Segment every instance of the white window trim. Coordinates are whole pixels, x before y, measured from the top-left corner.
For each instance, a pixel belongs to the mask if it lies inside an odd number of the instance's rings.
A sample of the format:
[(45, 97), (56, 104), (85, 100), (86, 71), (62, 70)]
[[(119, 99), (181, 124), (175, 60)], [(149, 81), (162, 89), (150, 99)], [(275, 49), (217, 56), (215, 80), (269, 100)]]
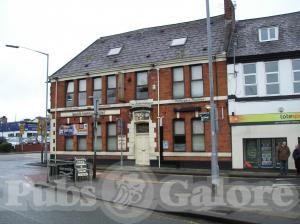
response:
[[(293, 93), (298, 94), (300, 93), (300, 92), (295, 92), (294, 84), (296, 83), (300, 83), (300, 80), (297, 80), (296, 82), (295, 77), (295, 72), (300, 72), (300, 70), (293, 70), (293, 65), (292, 65), (293, 79)], [(300, 62), (300, 59), (293, 59), (292, 62), (292, 64), (294, 60), (299, 60)]]
[[(265, 76), (265, 95), (270, 96), (275, 96), (280, 95), (281, 90), (280, 85), (280, 81), (279, 66), (279, 61), (268, 61), (268, 62), (264, 62)], [(266, 63), (270, 63), (269, 62), (277, 62), (278, 68), (277, 72), (270, 72), (266, 72)], [(279, 93), (277, 94), (268, 94), (267, 91), (267, 85), (275, 85), (273, 84), (278, 84), (279, 86)], [(267, 81), (267, 75), (270, 74), (274, 74), (277, 73), (278, 77), (278, 81), (277, 82), (273, 82), (269, 83)]]
[[(249, 97), (253, 96), (257, 96), (258, 95), (258, 91), (257, 76), (257, 67), (256, 63), (248, 63), (244, 64), (243, 64), (242, 68), (243, 68), (244, 81), (243, 85), (244, 83), (244, 95), (248, 97), (249, 96)], [(253, 64), (254, 64), (256, 69), (256, 73), (251, 73), (245, 74), (244, 71), (244, 65), (246, 65), (250, 64), (248, 65)], [(250, 95), (247, 95), (246, 92), (246, 86), (256, 86), (257, 89), (256, 94)], [(252, 76), (255, 75), (255, 83), (247, 84), (246, 83), (246, 76)]]
[[(258, 31), (259, 35), (259, 41), (261, 42), (265, 42), (278, 40), (279, 33), (278, 28), (277, 26), (273, 26), (271, 27), (265, 27), (259, 28), (259, 33)], [(268, 39), (266, 40), (262, 40), (261, 35), (262, 28), (263, 29), (267, 29), (268, 31)], [(270, 29), (272, 29), (275, 28), (275, 38), (270, 38)]]

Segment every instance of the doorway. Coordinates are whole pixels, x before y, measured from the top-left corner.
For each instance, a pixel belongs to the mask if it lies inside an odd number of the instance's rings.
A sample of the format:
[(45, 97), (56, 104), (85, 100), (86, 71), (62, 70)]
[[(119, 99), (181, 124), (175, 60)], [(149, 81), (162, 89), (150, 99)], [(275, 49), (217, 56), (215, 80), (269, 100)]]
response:
[(149, 146), (149, 124), (148, 122), (144, 122), (142, 123), (136, 123), (135, 126), (135, 151), (136, 165), (141, 165), (146, 166), (150, 165)]

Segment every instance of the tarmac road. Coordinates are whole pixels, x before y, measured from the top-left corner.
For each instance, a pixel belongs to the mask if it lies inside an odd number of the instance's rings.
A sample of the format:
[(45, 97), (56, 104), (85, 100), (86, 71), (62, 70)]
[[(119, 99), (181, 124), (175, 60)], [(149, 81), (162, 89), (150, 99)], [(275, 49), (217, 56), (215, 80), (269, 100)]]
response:
[[(209, 221), (182, 217), (161, 213), (153, 212), (149, 213), (141, 209), (135, 209), (130, 213), (133, 218), (127, 217), (122, 214), (107, 213), (107, 210), (112, 210), (117, 206), (114, 204), (87, 198), (83, 199), (76, 195), (68, 194), (67, 201), (72, 202), (78, 201), (78, 203), (69, 203), (68, 206), (57, 206), (55, 203), (51, 205), (49, 198), (52, 199), (66, 198), (67, 194), (60, 192), (55, 192), (45, 188), (35, 188), (31, 181), (34, 178), (45, 180), (46, 174), (46, 170), (44, 167), (28, 165), (30, 163), (37, 163), (40, 159), (40, 153), (35, 154), (16, 154), (0, 155), (0, 224), (14, 224), (18, 223), (27, 224), (66, 224), (70, 223), (75, 224), (95, 224), (103, 223), (107, 224), (114, 223), (163, 223), (182, 224), (187, 223), (191, 224), (196, 223), (201, 223), (205, 224), (216, 223)], [(84, 206), (79, 203), (92, 204), (94, 206)], [(135, 219), (135, 214), (140, 215), (141, 220)], [(16, 194), (24, 194), (24, 196), (17, 198)], [(118, 207), (117, 211), (122, 211), (122, 208)], [(18, 198), (18, 203), (13, 199)]]

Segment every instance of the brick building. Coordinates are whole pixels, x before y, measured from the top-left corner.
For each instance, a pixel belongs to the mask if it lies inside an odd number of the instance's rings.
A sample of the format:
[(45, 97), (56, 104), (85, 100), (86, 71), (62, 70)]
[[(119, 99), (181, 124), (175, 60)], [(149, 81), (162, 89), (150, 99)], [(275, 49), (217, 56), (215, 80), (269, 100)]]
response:
[[(87, 157), (92, 156), (95, 149), (98, 162), (103, 163), (113, 163), (119, 161), (121, 156), (121, 148), (123, 148), (124, 162), (139, 165), (157, 165), (159, 158), (162, 165), (172, 165), (204, 167), (210, 165), (210, 122), (205, 122), (204, 117), (209, 111), (209, 86), (207, 48), (206, 19), (196, 21), (143, 29), (100, 38), (51, 76), (51, 153), (60, 158), (72, 157), (78, 155)], [(224, 0), (225, 6), (225, 14), (211, 18), (212, 25), (213, 53), (214, 58), (213, 67), (215, 90), (215, 97), (218, 115), (218, 139), (219, 159), (221, 167), (231, 167), (231, 144), (227, 100), (227, 74), (226, 53), (230, 40), (232, 28), (234, 24), (234, 15), (233, 6), (230, 0)], [(92, 95), (97, 100), (98, 114), (96, 128), (93, 121), (94, 107)], [(123, 122), (122, 136), (118, 127), (120, 118)]]

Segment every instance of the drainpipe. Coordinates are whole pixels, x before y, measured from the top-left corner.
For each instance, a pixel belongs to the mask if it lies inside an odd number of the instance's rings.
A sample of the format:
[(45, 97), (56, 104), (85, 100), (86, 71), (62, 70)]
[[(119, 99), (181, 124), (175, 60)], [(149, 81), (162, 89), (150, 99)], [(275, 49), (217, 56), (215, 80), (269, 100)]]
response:
[(160, 149), (161, 151), (160, 146), (160, 74), (159, 67), (156, 68), (157, 72), (157, 147), (159, 155), (158, 158), (158, 166), (160, 169), (161, 165), (161, 156)]
[[(59, 77), (55, 78), (56, 85), (55, 92), (55, 134), (57, 137), (57, 109), (58, 93), (58, 78)], [(54, 159), (56, 165), (57, 155), (57, 138), (55, 138), (55, 150)]]

